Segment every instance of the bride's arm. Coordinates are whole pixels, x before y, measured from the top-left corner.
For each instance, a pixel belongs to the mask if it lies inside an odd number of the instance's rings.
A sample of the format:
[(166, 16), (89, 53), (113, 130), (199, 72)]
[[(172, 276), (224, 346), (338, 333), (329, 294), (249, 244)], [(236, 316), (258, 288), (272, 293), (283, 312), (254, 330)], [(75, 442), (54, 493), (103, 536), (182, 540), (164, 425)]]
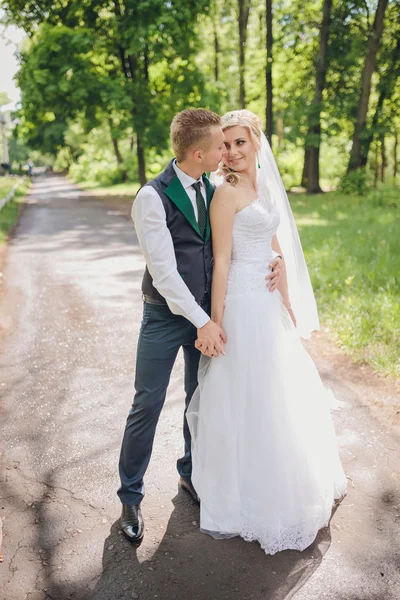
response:
[(296, 325), (296, 320), (292, 310), (291, 304), (289, 296), (288, 287), (286, 267), (284, 257), (281, 249), (276, 235), (274, 235), (272, 241), (272, 249), (276, 252), (281, 256), (282, 256), (280, 278), (277, 290), (278, 289), (282, 296), (284, 306), (285, 306), (289, 313), (295, 325)]
[(211, 224), (214, 262), (212, 284), (212, 290), (211, 319), (222, 328), (222, 322), (224, 311), (224, 305), (229, 267), (230, 266), (232, 247), (232, 233), (235, 213), (237, 208), (236, 195), (232, 187), (224, 185), (216, 189), (210, 210), (210, 218)]

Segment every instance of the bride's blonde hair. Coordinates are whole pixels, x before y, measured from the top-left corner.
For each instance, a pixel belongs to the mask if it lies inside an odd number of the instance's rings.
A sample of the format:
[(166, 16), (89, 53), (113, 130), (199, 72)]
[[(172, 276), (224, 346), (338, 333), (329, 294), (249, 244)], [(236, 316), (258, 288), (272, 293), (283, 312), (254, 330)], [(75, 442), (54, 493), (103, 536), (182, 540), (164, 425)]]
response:
[[(262, 124), (260, 118), (252, 112), (246, 109), (239, 110), (231, 111), (222, 116), (221, 121), (221, 126), (223, 130), (238, 126), (246, 127), (248, 129), (250, 137), (254, 144), (256, 149), (259, 149), (262, 130)], [(217, 174), (222, 176), (226, 182), (236, 186), (240, 180), (240, 175), (221, 161)]]

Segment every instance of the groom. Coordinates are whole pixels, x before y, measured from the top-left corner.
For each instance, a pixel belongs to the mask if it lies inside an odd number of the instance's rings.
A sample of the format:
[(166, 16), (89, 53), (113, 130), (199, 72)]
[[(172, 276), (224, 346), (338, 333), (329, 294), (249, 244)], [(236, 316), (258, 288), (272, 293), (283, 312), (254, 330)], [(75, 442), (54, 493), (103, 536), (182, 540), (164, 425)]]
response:
[[(140, 507), (144, 494), (143, 478), (149, 464), (157, 422), (164, 403), (171, 373), (179, 348), (183, 348), (185, 367), (184, 381), (186, 409), (197, 386), (197, 375), (200, 353), (195, 346), (195, 341), (205, 355), (215, 357), (224, 351), (225, 335), (222, 329), (210, 319), (212, 264), (212, 250), (209, 209), (215, 188), (204, 174), (209, 171), (216, 171), (221, 160), (224, 146), (224, 135), (218, 115), (205, 109), (188, 109), (176, 115), (171, 124), (171, 142), (175, 157), (161, 174), (141, 188), (133, 205), (132, 214), (139, 243), (146, 261), (146, 267), (143, 279), (144, 313), (137, 347), (135, 396), (127, 421), (122, 444), (119, 467), (121, 483), (118, 494), (122, 504), (121, 529), (129, 541), (140, 541), (144, 533), (144, 524)], [(198, 503), (198, 497), (191, 483), (191, 443), (189, 429), (185, 417), (183, 426), (185, 453), (177, 462), (181, 485)], [(275, 259), (272, 264), (274, 268), (270, 285), (275, 285), (279, 279), (279, 259)]]

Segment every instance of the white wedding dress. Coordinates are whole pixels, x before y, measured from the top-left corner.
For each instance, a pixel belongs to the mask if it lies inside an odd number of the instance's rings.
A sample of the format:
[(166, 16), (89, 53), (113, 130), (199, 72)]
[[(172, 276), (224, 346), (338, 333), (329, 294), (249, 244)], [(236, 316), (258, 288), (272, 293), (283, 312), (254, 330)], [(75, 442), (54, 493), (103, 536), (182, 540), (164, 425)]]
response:
[(271, 242), (279, 223), (279, 213), (264, 207), (260, 201), (255, 201), (236, 214), (233, 230), (232, 258), (228, 278), (223, 325), (227, 337), (226, 354), (213, 359), (202, 357), (199, 373), (199, 385), (189, 406), (187, 417), (192, 436), (193, 474), (192, 482), (200, 498), (200, 526), (202, 531), (217, 538), (239, 536), (248, 541), (257, 540), (267, 554), (272, 554), (285, 549), (303, 550), (313, 542), (319, 529), (328, 524), (334, 500), (345, 494), (347, 481), (340, 462), (335, 435), (329, 409), (329, 395), (284, 306), (279, 291), (271, 292), (267, 289), (265, 278), (269, 272), (268, 265), (273, 256)]

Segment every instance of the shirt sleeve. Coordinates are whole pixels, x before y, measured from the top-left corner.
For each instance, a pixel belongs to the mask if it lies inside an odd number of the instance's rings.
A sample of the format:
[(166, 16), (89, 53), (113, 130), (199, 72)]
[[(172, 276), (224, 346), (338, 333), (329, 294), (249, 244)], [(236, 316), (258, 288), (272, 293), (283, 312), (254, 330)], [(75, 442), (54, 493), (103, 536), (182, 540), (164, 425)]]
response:
[(165, 210), (158, 193), (149, 185), (140, 190), (132, 206), (132, 215), (138, 240), (148, 268), (153, 280), (153, 285), (165, 299), (171, 311), (175, 314), (183, 316), (187, 319), (197, 328), (204, 326), (210, 319), (206, 312), (201, 308), (179, 274), (177, 268), (175, 253), (171, 234), (167, 226)]

